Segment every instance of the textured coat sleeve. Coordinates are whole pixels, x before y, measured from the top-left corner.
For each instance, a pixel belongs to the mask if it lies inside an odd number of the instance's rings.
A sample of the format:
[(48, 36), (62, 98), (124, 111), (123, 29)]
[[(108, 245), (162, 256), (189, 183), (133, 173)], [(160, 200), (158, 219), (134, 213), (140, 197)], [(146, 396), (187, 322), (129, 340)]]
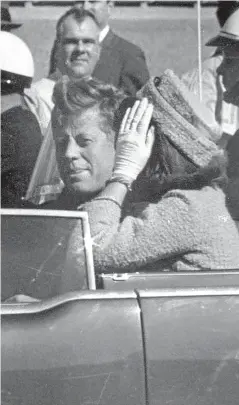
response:
[(139, 89), (140, 90), (145, 83), (146, 83), (149, 78), (149, 73), (146, 62), (145, 56), (139, 47), (135, 47), (131, 53), (129, 52), (125, 55), (123, 67), (122, 68), (119, 87), (123, 89), (126, 93), (134, 97)]
[[(137, 271), (137, 268), (156, 262), (165, 260), (177, 255), (185, 253), (194, 248), (195, 242), (193, 220), (195, 223), (195, 210), (187, 198), (182, 194), (176, 193), (166, 196), (156, 204), (139, 203), (134, 205), (131, 215), (127, 216), (121, 221), (121, 210), (115, 203), (107, 200), (94, 200), (83, 207), (88, 212), (92, 237), (94, 242), (93, 248), (96, 271), (101, 272), (123, 272), (132, 270)], [(81, 256), (82, 248), (81, 229), (79, 223), (74, 230), (71, 237), (70, 248), (68, 254), (72, 264), (82, 261)]]

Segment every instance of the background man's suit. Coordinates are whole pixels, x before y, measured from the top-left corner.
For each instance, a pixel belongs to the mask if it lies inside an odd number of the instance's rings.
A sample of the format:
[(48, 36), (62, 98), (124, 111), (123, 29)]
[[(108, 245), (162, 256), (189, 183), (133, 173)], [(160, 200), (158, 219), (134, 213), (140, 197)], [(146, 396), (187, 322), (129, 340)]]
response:
[[(123, 89), (128, 94), (134, 96), (139, 89), (144, 85), (149, 78), (149, 74), (144, 53), (139, 47), (114, 34), (112, 30), (109, 31), (104, 39), (101, 43), (101, 53), (100, 58), (94, 70), (93, 76), (104, 82), (112, 84), (117, 87)], [(50, 76), (56, 69), (56, 62), (55, 60), (56, 46), (55, 42), (51, 52), (50, 69)]]
[(93, 76), (105, 82), (110, 83), (117, 87), (122, 89), (131, 95), (135, 95), (138, 90), (144, 85), (149, 78), (149, 74), (145, 59), (144, 53), (142, 51), (139, 47), (114, 34), (112, 30), (110, 30), (100, 45), (102, 46), (100, 58), (94, 70)]

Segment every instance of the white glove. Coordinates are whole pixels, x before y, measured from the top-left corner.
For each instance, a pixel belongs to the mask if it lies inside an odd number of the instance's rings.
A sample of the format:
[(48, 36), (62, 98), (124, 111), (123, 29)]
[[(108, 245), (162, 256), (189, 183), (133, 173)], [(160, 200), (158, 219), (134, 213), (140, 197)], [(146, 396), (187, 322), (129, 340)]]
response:
[(120, 181), (131, 185), (132, 183), (138, 176), (145, 166), (151, 154), (154, 141), (154, 130), (152, 126), (149, 130), (149, 126), (153, 111), (153, 107), (146, 98), (141, 100), (137, 100), (132, 108), (128, 108), (121, 124), (117, 140), (116, 151), (115, 164), (111, 180), (116, 181)]

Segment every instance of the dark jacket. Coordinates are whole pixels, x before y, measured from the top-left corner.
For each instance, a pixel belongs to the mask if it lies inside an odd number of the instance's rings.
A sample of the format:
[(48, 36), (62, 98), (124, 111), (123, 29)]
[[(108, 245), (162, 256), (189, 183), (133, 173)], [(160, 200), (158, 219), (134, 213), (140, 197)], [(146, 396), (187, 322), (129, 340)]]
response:
[(228, 180), (229, 178), (227, 189), (227, 202), (228, 208), (234, 220), (239, 221), (239, 129), (234, 136), (230, 137), (227, 147), (228, 159)]
[(21, 198), (25, 195), (41, 144), (42, 140), (42, 137), (39, 125), (37, 120), (32, 112), (25, 110), (20, 106), (17, 106), (6, 111), (1, 114), (1, 202), (3, 207), (18, 207), (21, 202)]
[[(116, 87), (124, 90), (128, 94), (134, 96), (139, 89), (144, 85), (149, 78), (149, 74), (144, 53), (138, 46), (131, 43), (115, 34), (112, 30), (110, 30), (100, 45), (102, 46), (100, 58), (94, 70), (93, 76), (104, 82), (112, 84)], [(49, 76), (56, 71), (56, 43), (54, 43), (51, 53)]]
[(127, 93), (134, 96), (139, 89), (146, 83), (149, 78), (149, 74), (144, 54), (142, 50), (137, 46), (116, 35), (110, 30), (106, 36), (102, 43), (101, 55), (94, 71), (93, 76), (105, 82), (110, 83), (117, 87), (122, 89)]

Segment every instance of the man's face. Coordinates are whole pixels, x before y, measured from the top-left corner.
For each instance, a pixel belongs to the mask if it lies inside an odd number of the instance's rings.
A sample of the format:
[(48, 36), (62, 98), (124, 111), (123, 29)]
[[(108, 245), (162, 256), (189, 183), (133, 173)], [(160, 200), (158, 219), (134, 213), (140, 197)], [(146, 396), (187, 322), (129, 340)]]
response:
[(102, 129), (102, 120), (98, 108), (94, 107), (83, 112), (77, 115), (71, 115), (62, 123), (61, 128), (53, 128), (53, 134), (56, 146), (56, 154), (59, 171), (62, 179), (67, 189), (74, 192), (81, 198), (89, 198), (103, 189), (106, 181), (110, 179), (113, 169), (115, 153), (113, 135), (112, 140), (107, 138), (107, 134)]
[(65, 21), (62, 27), (62, 33), (60, 39), (60, 46), (59, 63), (60, 71), (72, 78), (90, 77), (99, 58), (100, 49), (99, 42), (99, 28), (93, 20), (89, 17), (87, 17), (81, 21), (77, 21), (70, 15)]
[(224, 85), (226, 91), (231, 91), (239, 80), (239, 44), (237, 45), (233, 45), (223, 48), (223, 60), (221, 64), (217, 69), (217, 73), (222, 76), (223, 85)]
[(103, 0), (98, 0), (94, 1), (88, 0), (87, 1), (83, 1), (83, 8), (87, 10), (89, 10), (94, 14), (97, 21), (101, 29), (103, 29), (108, 23), (112, 7), (112, 3), (111, 1)]

